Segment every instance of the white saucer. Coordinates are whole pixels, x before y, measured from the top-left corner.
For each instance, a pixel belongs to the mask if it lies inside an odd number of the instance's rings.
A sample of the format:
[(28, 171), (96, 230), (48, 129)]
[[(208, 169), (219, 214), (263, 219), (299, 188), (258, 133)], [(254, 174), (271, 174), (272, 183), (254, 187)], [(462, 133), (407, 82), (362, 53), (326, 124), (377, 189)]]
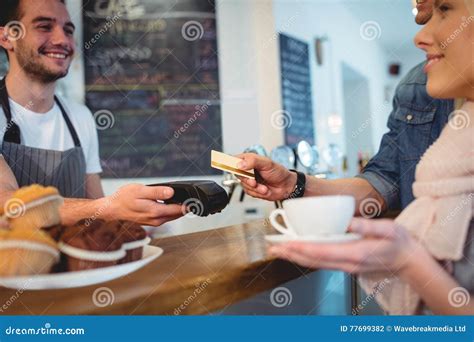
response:
[(106, 267), (88, 270), (47, 274), (28, 276), (4, 277), (0, 277), (0, 286), (13, 289), (30, 290), (58, 289), (79, 287), (97, 284), (121, 277), (136, 271), (159, 257), (163, 254), (163, 248), (148, 245), (144, 247), (142, 260)]
[(358, 234), (352, 233), (347, 233), (345, 234), (341, 234), (322, 236), (293, 236), (280, 234), (270, 235), (266, 235), (265, 238), (268, 242), (275, 244), (279, 244), (296, 241), (300, 242), (323, 243), (337, 243), (348, 242), (358, 240), (362, 238), (362, 236)]

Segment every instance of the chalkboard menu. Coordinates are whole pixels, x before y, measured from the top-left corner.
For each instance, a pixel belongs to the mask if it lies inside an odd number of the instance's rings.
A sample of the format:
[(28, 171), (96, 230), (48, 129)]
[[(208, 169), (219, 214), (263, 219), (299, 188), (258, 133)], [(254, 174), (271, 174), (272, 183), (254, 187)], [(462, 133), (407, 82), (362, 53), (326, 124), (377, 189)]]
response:
[(105, 177), (135, 178), (140, 177), (170, 177), (220, 174), (210, 167), (210, 149), (222, 150), (221, 112), (220, 107), (215, 7), (214, 1), (204, 0), (84, 0), (84, 45), (86, 92), (86, 103), (94, 114), (99, 132), (101, 159)]
[(285, 140), (286, 144), (291, 146), (296, 145), (300, 140), (305, 140), (311, 144), (314, 144), (314, 132), (310, 67), (309, 60), (309, 48), (307, 43), (283, 34), (279, 34), (280, 50), (280, 60), (281, 68), (283, 107), (286, 117)]

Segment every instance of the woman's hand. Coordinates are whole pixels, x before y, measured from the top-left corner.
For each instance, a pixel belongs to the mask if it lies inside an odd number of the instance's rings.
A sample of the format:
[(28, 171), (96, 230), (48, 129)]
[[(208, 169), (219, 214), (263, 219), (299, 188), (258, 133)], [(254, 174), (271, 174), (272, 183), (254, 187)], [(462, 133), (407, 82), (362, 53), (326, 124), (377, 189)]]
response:
[(274, 246), (269, 249), (270, 254), (291, 261), (308, 268), (336, 269), (351, 273), (386, 272), (401, 274), (409, 269), (413, 260), (412, 256), (424, 248), (412, 238), (405, 229), (391, 220), (370, 220), (358, 218), (354, 218), (349, 227), (349, 231), (364, 236), (361, 240), (343, 243), (321, 244), (302, 242), (295, 242)]

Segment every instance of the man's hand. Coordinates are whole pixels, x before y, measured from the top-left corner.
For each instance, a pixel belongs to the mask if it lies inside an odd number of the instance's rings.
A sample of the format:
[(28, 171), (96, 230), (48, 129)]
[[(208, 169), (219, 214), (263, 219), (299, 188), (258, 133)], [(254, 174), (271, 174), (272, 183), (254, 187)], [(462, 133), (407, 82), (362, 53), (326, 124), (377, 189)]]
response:
[(247, 153), (236, 156), (244, 160), (239, 164), (239, 168), (246, 170), (255, 169), (259, 174), (264, 182), (258, 184), (256, 180), (242, 177), (239, 178), (246, 193), (254, 197), (272, 201), (285, 199), (294, 191), (297, 177), (296, 173), (290, 171), (281, 165), (273, 162), (271, 159), (257, 155), (253, 153)]
[(106, 220), (127, 220), (136, 222), (144, 225), (159, 226), (166, 222), (179, 218), (185, 214), (185, 210), (179, 205), (169, 205), (156, 202), (163, 201), (172, 197), (175, 191), (170, 187), (148, 186), (137, 184), (131, 184), (122, 187), (115, 193), (100, 200), (100, 204), (97, 209), (97, 213), (102, 213), (96, 218), (102, 218)]

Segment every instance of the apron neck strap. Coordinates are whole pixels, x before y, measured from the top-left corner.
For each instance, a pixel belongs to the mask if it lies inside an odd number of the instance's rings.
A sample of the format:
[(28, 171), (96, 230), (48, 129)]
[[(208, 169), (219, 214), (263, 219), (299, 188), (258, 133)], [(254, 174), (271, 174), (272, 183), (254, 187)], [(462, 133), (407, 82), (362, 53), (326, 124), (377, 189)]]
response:
[[(12, 143), (21, 144), (21, 137), (20, 130), (17, 124), (12, 121), (12, 116), (8, 92), (6, 87), (5, 76), (0, 82), (0, 100), (3, 111), (6, 118), (7, 123), (6, 130), (4, 136), (3, 141)], [(76, 131), (69, 118), (63, 106), (56, 96), (54, 98), (60, 109), (63, 117), (65, 121), (73, 140), (75, 147), (82, 147)]]
[(7, 125), (4, 134), (3, 141), (19, 144), (21, 144), (21, 139), (20, 130), (17, 124), (12, 121), (12, 117), (8, 93), (6, 87), (5, 76), (0, 82), (0, 100), (4, 114), (6, 118)]
[(61, 111), (63, 117), (65, 121), (73, 140), (75, 147), (81, 147), (81, 144), (76, 131), (65, 110), (64, 107), (57, 97), (55, 95), (55, 100)]

